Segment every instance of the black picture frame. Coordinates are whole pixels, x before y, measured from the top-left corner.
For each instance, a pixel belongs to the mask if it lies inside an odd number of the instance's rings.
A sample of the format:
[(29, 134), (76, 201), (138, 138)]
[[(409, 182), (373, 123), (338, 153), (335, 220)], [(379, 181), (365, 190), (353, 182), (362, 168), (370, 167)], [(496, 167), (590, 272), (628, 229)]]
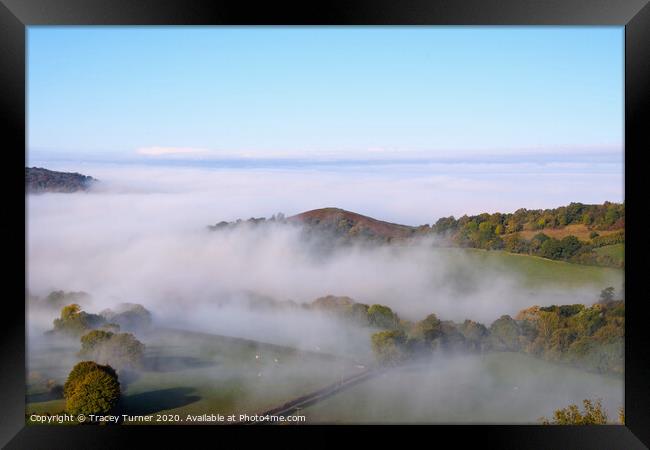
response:
[[(321, 440), (360, 429), (377, 439), (396, 431), (409, 434), (415, 431), (430, 443), (454, 442), (461, 445), (473, 440), (488, 448), (544, 448), (635, 449), (650, 446), (650, 350), (643, 278), (647, 241), (641, 228), (645, 200), (642, 156), (649, 148), (646, 129), (650, 88), (650, 7), (647, 0), (448, 0), (444, 1), (420, 0), (395, 1), (385, 0), (283, 4), (268, 2), (253, 5), (243, 1), (171, 0), (0, 0), (0, 99), (4, 127), (2, 188), (11, 206), (3, 215), (0, 225), (6, 250), (5, 257), (8, 290), (3, 298), (2, 350), (0, 354), (0, 444), (9, 448), (113, 448), (126, 445), (137, 434), (149, 440), (169, 443), (179, 438), (187, 445), (199, 445), (199, 438), (216, 439), (217, 446), (226, 437), (236, 437), (241, 441), (261, 431), (278, 442), (297, 442), (316, 433)], [(595, 25), (625, 25), (625, 164), (626, 228), (625, 283), (627, 301), (625, 355), (625, 425), (583, 427), (547, 426), (489, 426), (373, 427), (333, 427), (309, 426), (287, 427), (165, 427), (25, 426), (25, 311), (23, 302), (25, 281), (25, 207), (21, 176), (25, 160), (26, 139), (25, 64), (26, 27), (32, 25), (165, 25)]]

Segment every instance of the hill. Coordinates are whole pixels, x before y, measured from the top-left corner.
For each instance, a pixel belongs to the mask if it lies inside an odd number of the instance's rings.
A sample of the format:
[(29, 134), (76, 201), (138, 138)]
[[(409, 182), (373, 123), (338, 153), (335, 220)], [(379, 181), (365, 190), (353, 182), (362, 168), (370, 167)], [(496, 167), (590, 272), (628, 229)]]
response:
[(262, 217), (230, 222), (223, 221), (213, 225), (209, 225), (208, 229), (212, 231), (236, 227), (241, 225), (260, 226), (271, 223), (301, 226), (304, 238), (316, 237), (319, 241), (329, 244), (344, 243), (384, 243), (401, 241), (413, 237), (422, 232), (430, 232), (430, 227), (415, 227), (378, 220), (367, 216), (337, 208), (329, 208), (311, 210), (285, 218), (282, 214), (267, 219)]
[(329, 207), (307, 211), (287, 218), (280, 214), (269, 219), (261, 218), (251, 218), (245, 221), (223, 222), (207, 227), (211, 230), (234, 227), (240, 224), (262, 225), (268, 222), (300, 225), (306, 237), (317, 237), (330, 244), (343, 243), (385, 243), (405, 241), (415, 237), (430, 235), (438, 236), (438, 246), (451, 246), (489, 250), (504, 250), (509, 253), (516, 253), (575, 263), (620, 268), (624, 268), (625, 216), (624, 204), (606, 202), (602, 205), (588, 205), (577, 203), (550, 210), (531, 210), (521, 209), (513, 213), (486, 213), (474, 216), (444, 217), (431, 226), (425, 225), (417, 227), (383, 221), (339, 208)]
[(35, 167), (25, 167), (25, 188), (27, 193), (39, 193), (52, 192), (69, 193), (88, 190), (97, 180), (92, 177), (76, 173), (52, 171), (47, 169)]
[(405, 239), (413, 236), (416, 232), (417, 228), (409, 226), (382, 221), (356, 213), (337, 208), (324, 208), (307, 211), (287, 218), (289, 222), (302, 224), (314, 231), (333, 235), (340, 238), (363, 238), (388, 242)]

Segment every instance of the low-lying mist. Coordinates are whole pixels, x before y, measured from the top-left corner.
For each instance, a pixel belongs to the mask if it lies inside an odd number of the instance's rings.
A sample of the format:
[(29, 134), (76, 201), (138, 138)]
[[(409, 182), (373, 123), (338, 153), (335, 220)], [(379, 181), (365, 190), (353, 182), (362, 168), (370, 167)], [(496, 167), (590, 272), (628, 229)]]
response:
[(610, 422), (616, 423), (619, 408), (623, 406), (623, 378), (585, 372), (571, 367), (549, 364), (528, 355), (507, 352), (482, 355), (458, 355), (451, 357), (437, 357), (432, 364), (407, 367), (385, 373), (304, 410), (304, 414), (314, 423), (350, 423), (395, 424), (399, 423), (478, 424), (539, 424), (542, 417), (551, 418), (555, 410), (573, 404), (581, 406), (584, 399), (600, 399)]
[[(312, 348), (317, 346), (344, 347), (350, 339), (335, 320), (298, 308), (273, 311), (255, 310), (245, 306), (251, 295), (270, 297), (277, 301), (309, 302), (326, 295), (350, 296), (357, 302), (388, 305), (404, 319), (418, 320), (433, 312), (443, 319), (461, 321), (468, 318), (488, 324), (503, 314), (512, 314), (531, 305), (594, 303), (602, 286), (567, 287), (550, 285), (531, 288), (520, 273), (511, 273), (500, 266), (456, 250), (435, 248), (432, 238), (401, 246), (343, 247), (321, 255), (315, 246), (302, 240), (298, 227), (279, 224), (245, 226), (211, 232), (206, 227), (222, 220), (266, 216), (279, 211), (291, 216), (302, 210), (281, 210), (288, 205), (304, 205), (310, 183), (290, 184), (283, 190), (279, 181), (271, 184), (275, 189), (260, 190), (222, 172), (190, 169), (125, 169), (105, 167), (87, 174), (100, 178), (101, 183), (89, 193), (30, 195), (27, 201), (28, 244), (27, 251), (28, 290), (33, 294), (43, 296), (52, 290), (83, 291), (92, 294), (92, 304), (83, 307), (93, 313), (124, 301), (141, 303), (151, 311), (159, 324)], [(30, 314), (30, 326), (38, 331), (51, 327), (52, 315)], [(337, 206), (348, 207), (313, 198), (312, 207)], [(269, 170), (264, 176), (283, 178)]]

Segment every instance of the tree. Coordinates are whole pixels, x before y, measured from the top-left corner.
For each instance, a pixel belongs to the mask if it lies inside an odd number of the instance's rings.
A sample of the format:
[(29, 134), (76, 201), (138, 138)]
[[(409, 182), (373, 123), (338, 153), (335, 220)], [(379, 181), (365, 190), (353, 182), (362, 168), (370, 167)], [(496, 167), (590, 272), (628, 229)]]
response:
[(458, 223), (453, 216), (445, 217), (438, 219), (432, 227), (435, 232), (440, 234), (447, 233), (457, 230)]
[(438, 341), (444, 350), (465, 350), (467, 343), (464, 335), (452, 321), (440, 321), (441, 336)]
[(613, 300), (614, 296), (614, 291), (615, 291), (614, 287), (610, 286), (602, 290), (600, 294), (600, 302), (608, 302)]
[(369, 307), (368, 305), (360, 303), (354, 303), (351, 308), (349, 314), (350, 319), (356, 323), (363, 325), (368, 325), (369, 323), (368, 313)]
[(59, 310), (67, 304), (72, 303), (79, 303), (87, 301), (90, 297), (90, 295), (84, 292), (67, 292), (60, 290), (50, 292), (40, 305), (45, 307), (49, 309), (54, 309)]
[(490, 339), (492, 347), (497, 350), (514, 351), (518, 351), (520, 348), (519, 333), (519, 327), (515, 321), (508, 315), (503, 315), (490, 325)]
[(566, 236), (560, 241), (561, 251), (561, 258), (568, 259), (577, 253), (581, 249), (582, 245), (576, 236), (570, 235), (571, 236)]
[(115, 334), (109, 331), (99, 330), (92, 330), (80, 338), (82, 346), (78, 356), (82, 357), (93, 357), (93, 354)]
[(371, 338), (372, 349), (378, 361), (384, 365), (396, 365), (407, 358), (408, 354), (406, 348), (406, 341), (407, 341), (405, 333), (399, 330), (387, 330), (374, 333)]
[(519, 233), (515, 233), (505, 237), (503, 240), (504, 248), (507, 251), (513, 253), (528, 253), (530, 249), (530, 246), (528, 242), (520, 237)]
[(494, 237), (495, 227), (491, 223), (487, 222), (483, 222), (478, 226), (479, 238), (479, 243), (484, 243), (490, 240)]
[(434, 340), (438, 338), (442, 335), (442, 331), (441, 322), (435, 314), (430, 314), (423, 320), (419, 322), (415, 325), (414, 334), (418, 337), (429, 343), (433, 342)]
[(135, 332), (142, 331), (146, 331), (151, 327), (152, 319), (151, 312), (139, 304), (127, 303), (123, 303), (117, 306), (116, 311), (108, 309), (101, 312), (100, 315), (109, 321), (118, 325), (121, 330)]
[(89, 358), (101, 363), (106, 363), (118, 368), (135, 368), (140, 366), (142, 362), (145, 346), (130, 333), (114, 333), (101, 330), (94, 330), (81, 337), (81, 342), (82, 346), (78, 355), (83, 358)]
[(81, 361), (74, 366), (70, 372), (63, 386), (63, 396), (66, 398), (70, 397), (81, 381), (90, 373), (96, 370), (102, 370), (110, 375), (117, 377), (117, 374), (113, 368), (107, 365), (105, 366), (98, 364), (94, 361)]
[(388, 307), (383, 305), (375, 304), (370, 306), (368, 310), (368, 317), (370, 324), (379, 328), (389, 329), (396, 328), (399, 324), (399, 317)]
[(106, 320), (101, 316), (94, 314), (89, 314), (81, 310), (81, 307), (77, 304), (70, 304), (61, 309), (60, 317), (53, 321), (54, 329), (51, 331), (76, 336), (78, 336), (91, 329), (98, 328), (106, 324)]
[(483, 324), (469, 320), (465, 320), (463, 324), (459, 326), (460, 331), (465, 337), (467, 345), (470, 350), (479, 351), (483, 350), (485, 339), (488, 337), (489, 333), (487, 329)]
[(66, 402), (66, 411), (72, 415), (85, 414), (106, 414), (112, 412), (116, 407), (120, 397), (120, 386), (117, 375), (110, 366), (102, 366), (90, 361), (82, 361), (72, 369), (64, 386), (64, 395)]
[(562, 409), (555, 410), (552, 419), (542, 418), (543, 425), (599, 425), (607, 423), (607, 416), (601, 405), (601, 401), (599, 398), (595, 403), (590, 400), (586, 399), (583, 402), (584, 409), (581, 413), (578, 406), (574, 404)]
[(554, 259), (558, 259), (562, 257), (562, 247), (560, 241), (554, 238), (549, 238), (542, 243), (540, 247), (540, 255), (547, 258)]

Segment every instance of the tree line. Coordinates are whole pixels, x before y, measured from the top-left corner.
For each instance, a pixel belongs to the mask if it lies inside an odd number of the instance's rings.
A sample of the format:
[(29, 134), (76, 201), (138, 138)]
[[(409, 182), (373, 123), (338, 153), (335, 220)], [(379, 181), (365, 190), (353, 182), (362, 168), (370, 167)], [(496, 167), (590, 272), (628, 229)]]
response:
[[(503, 250), (515, 253), (529, 254), (551, 259), (587, 264), (611, 266), (621, 266), (623, 262), (606, 254), (597, 254), (594, 249), (608, 245), (624, 243), (624, 225), (625, 209), (624, 204), (606, 202), (601, 205), (588, 205), (580, 203), (574, 203), (554, 209), (534, 210), (520, 209), (512, 213), (487, 213), (471, 216), (465, 215), (457, 219), (452, 216), (440, 218), (431, 228), (433, 233), (446, 237), (458, 246), (494, 250)], [(590, 232), (588, 241), (580, 240), (575, 236), (569, 235), (559, 239), (549, 236), (541, 231), (551, 229), (561, 229), (570, 225), (584, 225)], [(533, 230), (540, 230), (532, 239), (524, 239), (519, 232)], [(599, 231), (617, 232), (601, 236)]]
[(379, 364), (391, 366), (422, 358), (430, 357), (437, 352), (470, 352), (509, 351), (525, 353), (551, 361), (565, 363), (595, 372), (619, 374), (623, 373), (624, 349), (625, 304), (623, 300), (616, 300), (614, 289), (610, 286), (601, 292), (599, 301), (590, 306), (579, 304), (541, 307), (536, 306), (520, 311), (514, 318), (509, 315), (503, 315), (488, 326), (470, 319), (460, 323), (442, 320), (434, 312), (421, 320), (414, 322), (402, 319), (388, 306), (357, 303), (350, 298), (329, 296), (318, 299), (311, 305), (315, 308), (328, 311), (357, 324), (377, 328), (371, 337), (372, 350)]

